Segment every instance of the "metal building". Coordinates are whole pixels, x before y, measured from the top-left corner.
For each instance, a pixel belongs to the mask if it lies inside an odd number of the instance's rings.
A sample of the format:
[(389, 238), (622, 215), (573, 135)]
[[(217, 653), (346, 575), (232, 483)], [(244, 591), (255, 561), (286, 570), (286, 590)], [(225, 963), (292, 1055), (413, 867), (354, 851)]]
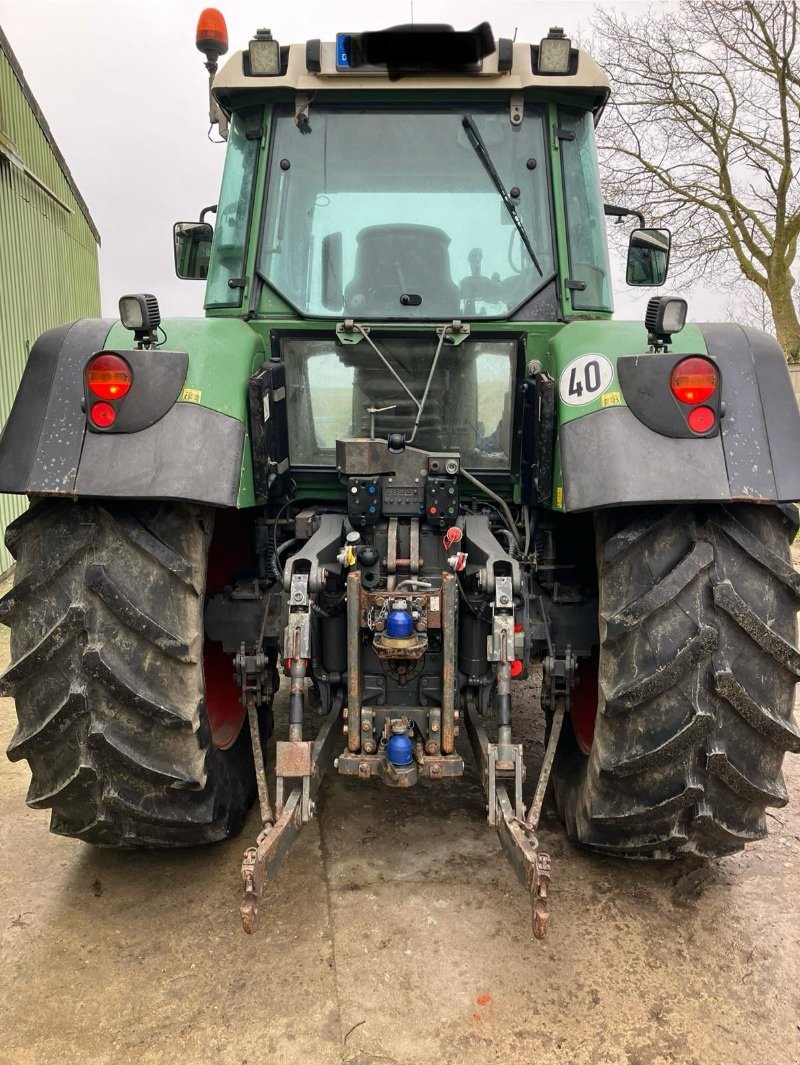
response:
[[(98, 259), (99, 234), (63, 157), (4, 34), (0, 28), (0, 425), (5, 424), (31, 346), (41, 332), (60, 323), (100, 314)], [(0, 496), (0, 526), (2, 530), (28, 504), (24, 497)], [(12, 562), (0, 538), (0, 573)]]

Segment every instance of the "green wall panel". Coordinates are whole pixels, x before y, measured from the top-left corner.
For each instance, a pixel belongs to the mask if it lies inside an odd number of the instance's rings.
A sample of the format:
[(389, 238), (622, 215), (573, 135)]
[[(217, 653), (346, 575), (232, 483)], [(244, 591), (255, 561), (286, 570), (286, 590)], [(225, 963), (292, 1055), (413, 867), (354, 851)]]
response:
[[(100, 304), (97, 243), (91, 227), (4, 50), (0, 49), (0, 426), (6, 422), (31, 346), (42, 332), (60, 323), (84, 317), (99, 316)], [(0, 495), (0, 525), (2, 529), (28, 505), (23, 497)], [(5, 570), (12, 561), (4, 546), (0, 544), (0, 571)]]

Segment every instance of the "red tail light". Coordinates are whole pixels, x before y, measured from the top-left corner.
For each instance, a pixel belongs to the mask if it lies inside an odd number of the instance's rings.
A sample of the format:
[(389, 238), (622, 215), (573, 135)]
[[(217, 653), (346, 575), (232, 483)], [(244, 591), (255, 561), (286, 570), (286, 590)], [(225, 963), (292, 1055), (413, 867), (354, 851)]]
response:
[(90, 418), (93, 424), (99, 428), (103, 429), (110, 428), (114, 423), (116, 419), (116, 412), (113, 406), (109, 403), (101, 401), (93, 404), (90, 410)]
[(117, 400), (122, 398), (129, 392), (133, 378), (131, 370), (127, 362), (119, 356), (111, 353), (101, 353), (88, 363), (86, 372), (88, 387), (91, 393), (103, 400)]
[(671, 392), (680, 402), (692, 405), (705, 402), (712, 396), (719, 386), (719, 375), (715, 365), (705, 358), (697, 357), (689, 357), (678, 363), (673, 370), (670, 381)]
[(715, 423), (715, 413), (710, 407), (704, 406), (698, 406), (689, 413), (687, 421), (693, 432), (700, 434), (705, 433), (711, 430)]

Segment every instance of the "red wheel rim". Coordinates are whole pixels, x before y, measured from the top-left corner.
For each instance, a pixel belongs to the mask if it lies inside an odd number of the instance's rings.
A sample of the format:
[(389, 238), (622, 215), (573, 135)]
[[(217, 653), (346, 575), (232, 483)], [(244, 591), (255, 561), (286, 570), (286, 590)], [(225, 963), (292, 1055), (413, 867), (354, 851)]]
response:
[(234, 680), (233, 655), (226, 654), (221, 643), (205, 640), (203, 651), (203, 664), (205, 683), (205, 700), (214, 746), (221, 750), (227, 749), (235, 742), (244, 721), (245, 710), (240, 701), (240, 691)]
[[(203, 663), (205, 686), (205, 700), (214, 746), (221, 750), (227, 749), (236, 741), (247, 713), (241, 703), (240, 690), (234, 679), (234, 656), (225, 652), (221, 643), (204, 640)], [(254, 561), (252, 519), (247, 511), (221, 510), (216, 514), (212, 541), (210, 547), (206, 579), (206, 596), (219, 593), (241, 576), (254, 571)]]
[(576, 684), (572, 691), (570, 699), (570, 714), (573, 731), (578, 746), (584, 755), (590, 754), (593, 743), (598, 704), (598, 675), (599, 653), (596, 649), (590, 658), (579, 660)]

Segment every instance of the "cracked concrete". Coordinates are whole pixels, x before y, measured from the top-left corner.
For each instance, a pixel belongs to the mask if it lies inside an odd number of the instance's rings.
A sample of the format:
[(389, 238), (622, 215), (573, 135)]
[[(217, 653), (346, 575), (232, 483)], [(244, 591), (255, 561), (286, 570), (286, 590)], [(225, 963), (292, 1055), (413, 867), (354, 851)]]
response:
[[(531, 941), (528, 905), (485, 817), (474, 769), (464, 780), (401, 792), (337, 778), (324, 782), (317, 822), (308, 826), (265, 900), (261, 932), (247, 938), (238, 923), (239, 860), (258, 828), (254, 813), (240, 839), (204, 850), (160, 853), (108, 853), (47, 833), (47, 814), (26, 809), (27, 763), (0, 766), (0, 967), (4, 1000), (0, 1021), (0, 1059), (5, 1063), (233, 1062), (469, 1065), (520, 1060), (575, 1065), (725, 1065), (733, 1060), (784, 1065), (800, 1062), (800, 807), (797, 802), (800, 762), (788, 759), (786, 776), (792, 803), (769, 814), (771, 836), (740, 855), (706, 865), (618, 862), (585, 854), (570, 846), (549, 808), (543, 821), (543, 845), (553, 856), (552, 921), (545, 943)], [(0, 699), (0, 741), (4, 749), (14, 729), (13, 703)], [(7, 630), (1, 630), (0, 661), (7, 659)]]

